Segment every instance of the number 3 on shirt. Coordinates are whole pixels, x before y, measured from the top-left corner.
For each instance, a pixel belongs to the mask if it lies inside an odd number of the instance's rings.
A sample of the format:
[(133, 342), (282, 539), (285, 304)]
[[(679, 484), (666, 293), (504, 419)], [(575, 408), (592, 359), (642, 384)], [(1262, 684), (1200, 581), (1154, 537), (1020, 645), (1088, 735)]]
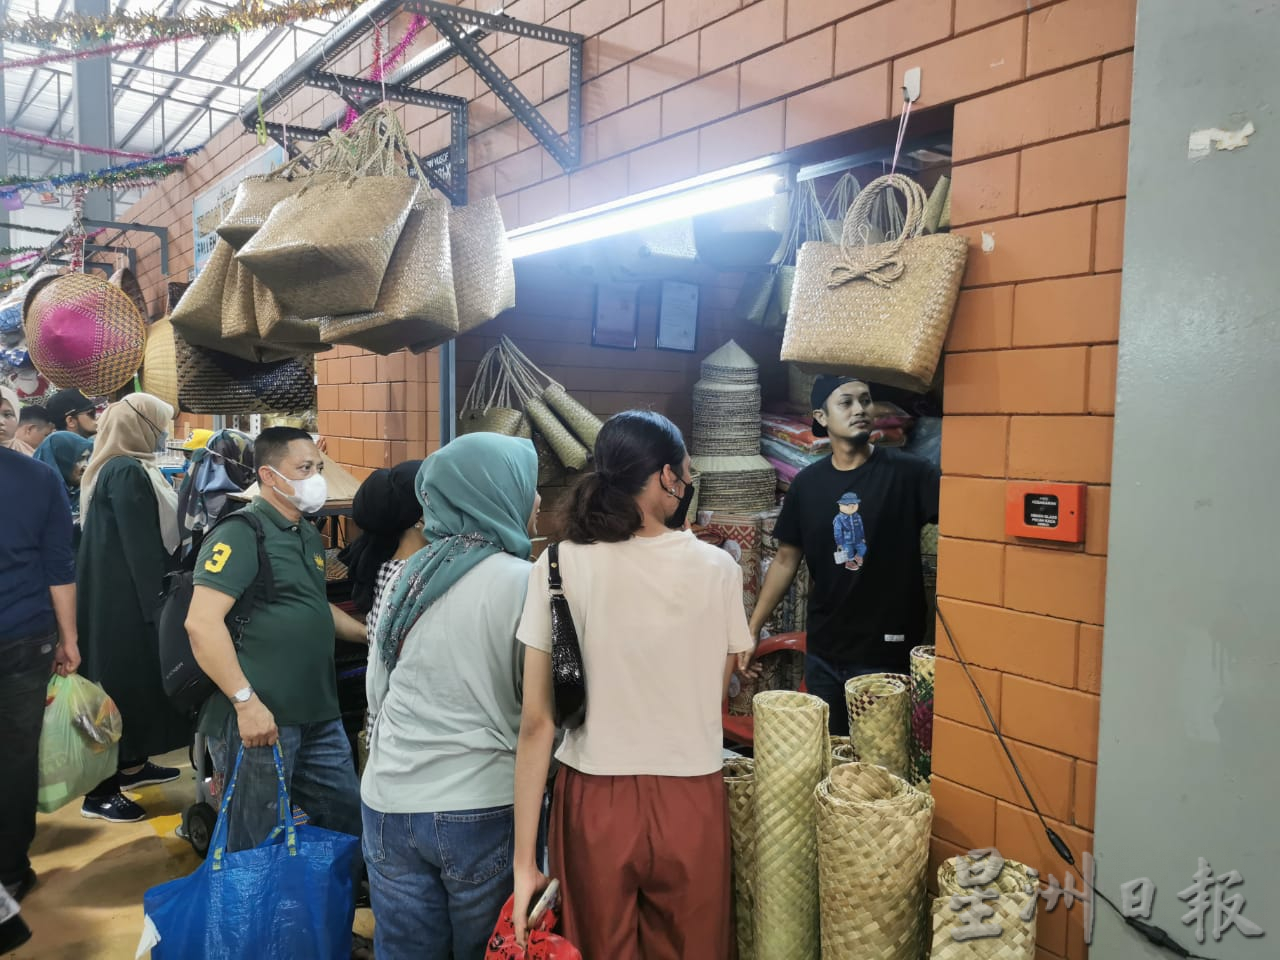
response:
[(211, 558), (205, 562), (205, 570), (211, 573), (216, 574), (221, 573), (232, 552), (231, 548), (225, 543), (219, 542), (213, 546)]

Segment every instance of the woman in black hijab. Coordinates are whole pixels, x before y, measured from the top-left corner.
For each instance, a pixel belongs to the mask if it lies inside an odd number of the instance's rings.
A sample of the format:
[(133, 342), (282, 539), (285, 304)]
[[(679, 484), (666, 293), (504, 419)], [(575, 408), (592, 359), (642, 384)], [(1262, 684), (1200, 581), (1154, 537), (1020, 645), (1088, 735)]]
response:
[(353, 519), (362, 534), (338, 556), (348, 568), (353, 602), (371, 630), (375, 628), (381, 599), (407, 559), (427, 544), (422, 532), (422, 510), (414, 486), (421, 459), (402, 463), (393, 468), (376, 470), (362, 483), (353, 500)]

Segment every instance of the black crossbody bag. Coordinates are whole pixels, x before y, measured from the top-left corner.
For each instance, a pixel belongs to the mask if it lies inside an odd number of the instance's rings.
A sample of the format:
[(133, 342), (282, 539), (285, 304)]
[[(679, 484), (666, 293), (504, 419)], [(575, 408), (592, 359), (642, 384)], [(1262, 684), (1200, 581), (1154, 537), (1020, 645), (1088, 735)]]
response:
[(549, 546), (548, 557), (552, 652), (553, 713), (557, 727), (571, 730), (581, 726), (585, 719), (587, 693), (581, 648), (568, 603), (563, 591), (563, 584), (559, 560), (559, 543)]

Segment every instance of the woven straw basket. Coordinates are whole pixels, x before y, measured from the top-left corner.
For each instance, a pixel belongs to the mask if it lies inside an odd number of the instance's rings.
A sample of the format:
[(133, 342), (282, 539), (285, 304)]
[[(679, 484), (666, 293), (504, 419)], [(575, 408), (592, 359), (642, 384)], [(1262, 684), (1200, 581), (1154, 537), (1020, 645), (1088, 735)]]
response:
[(910, 766), (909, 738), (910, 722), (910, 678), (902, 675), (880, 673), (854, 677), (846, 683), (845, 692), (850, 721), (851, 740), (862, 762), (882, 766), (895, 776), (908, 778)]
[(753, 920), (754, 910), (755, 861), (754, 776), (754, 762), (748, 758), (728, 759), (724, 765), (724, 777), (728, 802), (732, 849), (735, 924), (738, 949), (738, 960), (754, 960)]
[(60, 387), (74, 387), (91, 397), (112, 393), (126, 384), (137, 372), (143, 360), (146, 336), (146, 321), (131, 298), (120, 288), (99, 277), (76, 273), (42, 278), (28, 288), (23, 305), (23, 325), (30, 361), (49, 382)]
[(933, 806), (932, 798), (913, 789), (909, 784), (880, 767), (861, 763), (839, 765), (813, 792), (816, 799), (821, 912), (821, 957), (825, 960), (918, 960), (924, 954), (926, 885)]
[(326, 317), (319, 322), (320, 334), (325, 343), (352, 344), (384, 355), (410, 345), (435, 346), (457, 336), (459, 325), (449, 234), (450, 214), (448, 200), (420, 198), (410, 213), (385, 273), (374, 310), (370, 312)]
[(175, 411), (179, 409), (179, 397), (175, 341), (173, 329), (168, 317), (161, 317), (148, 327), (141, 374), (142, 390), (168, 403)]
[(293, 413), (315, 408), (314, 359), (309, 355), (267, 363), (252, 363), (236, 357), (188, 344), (178, 337), (175, 341), (179, 386), (180, 410), (200, 414)]
[(185, 290), (171, 312), (170, 320), (176, 332), (188, 343), (218, 349), (222, 339), (222, 315), (224, 292), (228, 271), (233, 262), (234, 250), (220, 239), (215, 245), (209, 259), (194, 280)]
[(384, 275), (419, 190), (419, 182), (406, 176), (366, 176), (343, 182), (310, 183), (300, 192), (281, 201), (253, 237), (236, 253), (236, 259), (270, 288), (286, 309), (299, 316), (310, 317), (375, 310)]
[(460, 433), (488, 432), (511, 436), (522, 436), (526, 420), (523, 414), (518, 410), (506, 407), (491, 407), (486, 410), (473, 410), (463, 414), (459, 419)]
[(515, 275), (506, 237), (506, 230), (496, 197), (489, 196), (471, 200), (466, 206), (450, 208), (449, 232), (459, 332), (467, 332), (515, 306)]
[[(960, 884), (958, 868), (964, 856), (943, 862), (938, 871), (939, 896), (932, 904), (932, 941), (931, 960), (1033, 960), (1036, 956), (1036, 914), (1030, 910), (1030, 920), (1023, 920), (1022, 915), (1038, 897), (1037, 882), (1030, 879), (1024, 864), (1005, 859), (1003, 870), (992, 883), (968, 888)], [(961, 918), (967, 908), (980, 923), (998, 925), (1001, 929), (1000, 936), (958, 940), (952, 934), (965, 923)], [(980, 896), (983, 892), (996, 894), (995, 899), (982, 899), (980, 903), (993, 911), (991, 916), (979, 917), (973, 902), (953, 902), (953, 896)]]
[[(921, 236), (925, 199), (919, 184), (901, 175), (891, 175), (874, 180), (858, 197), (847, 215), (840, 245), (809, 241), (801, 247), (781, 355), (782, 359), (799, 363), (817, 372), (844, 372), (915, 391), (926, 391), (932, 384), (963, 276), (968, 250), (966, 238), (947, 234)], [(869, 231), (872, 206), (878, 194), (893, 188), (907, 196), (907, 219), (900, 237), (884, 243), (868, 244), (859, 241)]]
[(231, 208), (217, 228), (217, 235), (235, 250), (239, 250), (261, 227), (279, 202), (298, 193), (306, 184), (334, 179), (330, 174), (312, 173), (296, 179), (288, 177), (289, 170), (283, 168), (273, 174), (245, 178), (238, 186)]
[(328, 344), (322, 343), (320, 321), (315, 319), (305, 319), (289, 315), (269, 289), (260, 281), (253, 277), (252, 289), (254, 316), (259, 338), (265, 341), (309, 347), (317, 351), (327, 349)]
[(911, 769), (910, 781), (919, 789), (930, 790), (931, 764), (935, 663), (935, 648), (931, 646), (919, 646), (912, 649), (910, 656), (911, 721), (910, 725)]
[(812, 800), (814, 789), (829, 773), (831, 753), (828, 735), (828, 707), (823, 700), (808, 694), (774, 691), (757, 695), (754, 705), (755, 726), (756, 822), (756, 872), (754, 940), (757, 960), (818, 960), (820, 944), (817, 855), (818, 851), (817, 810)]

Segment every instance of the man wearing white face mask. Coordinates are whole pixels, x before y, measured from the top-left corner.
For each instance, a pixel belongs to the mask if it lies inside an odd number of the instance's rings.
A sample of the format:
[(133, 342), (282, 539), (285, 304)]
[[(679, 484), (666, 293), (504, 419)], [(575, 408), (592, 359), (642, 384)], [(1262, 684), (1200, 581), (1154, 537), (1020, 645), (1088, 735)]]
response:
[(229, 851), (258, 845), (277, 823), (277, 782), (272, 745), (280, 743), (290, 795), (318, 826), (359, 836), (361, 824), (359, 785), (348, 741), (341, 724), (333, 657), (334, 637), (366, 643), (365, 627), (326, 601), (324, 549), (319, 533), (304, 517), (321, 509), (327, 497), (322, 455), (308, 434), (293, 427), (264, 429), (255, 442), (255, 465), (261, 494), (245, 511), (257, 519), (276, 597), (271, 604), (256, 603), (235, 623), (240, 641), (234, 644), (226, 621), (234, 605), (260, 579), (259, 544), (255, 524), (232, 517), (215, 527), (203, 541), (194, 570), (194, 591), (185, 625), (200, 666), (219, 688), (201, 710), (198, 727), (208, 738), (216, 769), (228, 778), (241, 745), (247, 747), (230, 812)]

